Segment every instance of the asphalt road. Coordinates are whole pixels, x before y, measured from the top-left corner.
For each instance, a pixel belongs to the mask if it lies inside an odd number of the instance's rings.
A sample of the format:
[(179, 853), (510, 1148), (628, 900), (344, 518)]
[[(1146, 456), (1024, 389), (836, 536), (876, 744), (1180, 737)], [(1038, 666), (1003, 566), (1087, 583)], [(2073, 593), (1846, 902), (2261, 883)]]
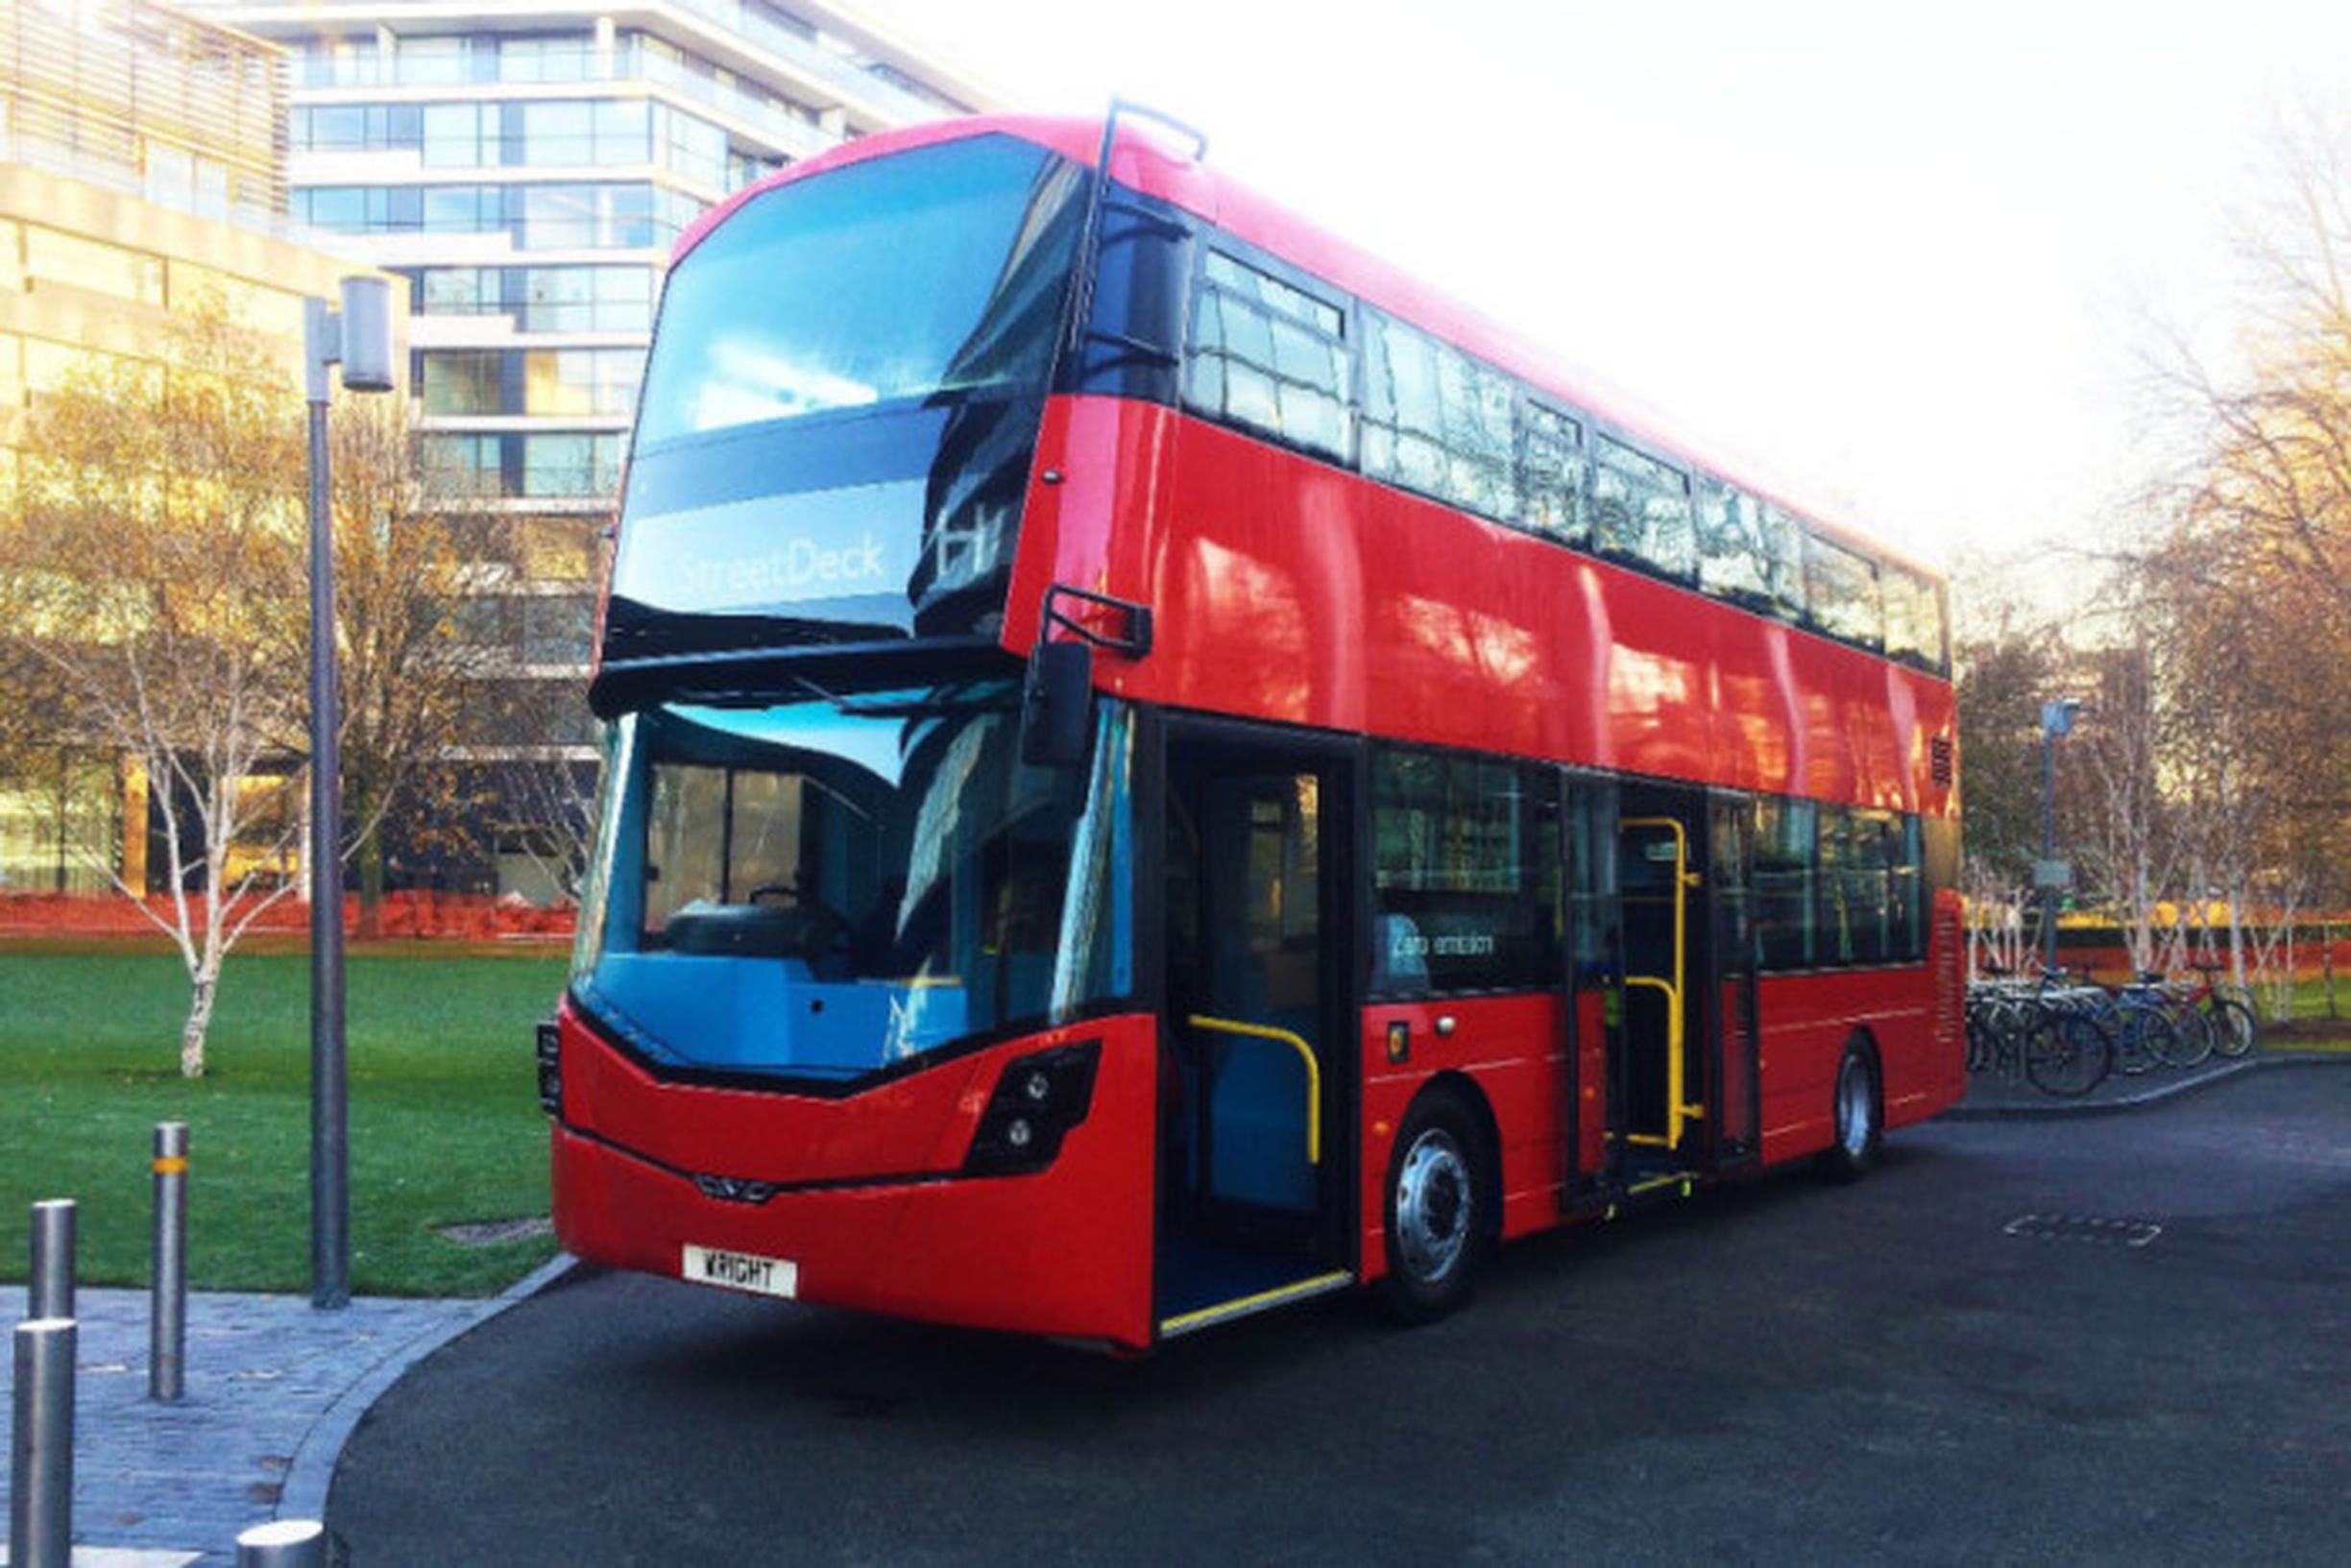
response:
[[(2143, 1113), (2084, 1122), (1945, 1123), (1897, 1136), (1879, 1171), (1854, 1189), (1785, 1173), (1617, 1222), (1519, 1243), (1493, 1263), (1470, 1313), (1418, 1332), (1384, 1328), (1353, 1298), (1332, 1298), (1183, 1341), (1130, 1364), (1032, 1343), (755, 1301), (651, 1279), (582, 1273), (448, 1346), (415, 1369), (358, 1429), (333, 1488), (328, 1518), (362, 1564), (1045, 1562), (1865, 1561), (2346, 1562), (2351, 1543), (2351, 1067), (2274, 1067)], [(2006, 1234), (2024, 1214), (2152, 1221), (2149, 1243)]]

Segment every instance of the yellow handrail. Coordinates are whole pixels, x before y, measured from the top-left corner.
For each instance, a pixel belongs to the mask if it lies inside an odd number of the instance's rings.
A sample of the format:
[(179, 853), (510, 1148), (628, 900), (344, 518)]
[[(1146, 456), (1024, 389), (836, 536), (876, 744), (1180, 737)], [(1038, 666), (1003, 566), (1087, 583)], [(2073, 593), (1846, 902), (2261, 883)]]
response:
[(1680, 1143), (1684, 1109), (1683, 1104), (1684, 1073), (1683, 1057), (1684, 1019), (1679, 987), (1660, 977), (1643, 976), (1626, 976), (1626, 986), (1650, 986), (1664, 993), (1668, 1011), (1668, 1040), (1666, 1130), (1663, 1135), (1627, 1134), (1629, 1142), (1673, 1147)]
[(1688, 1106), (1684, 1100), (1685, 1077), (1684, 1056), (1684, 1011), (1683, 1002), (1685, 976), (1687, 891), (1698, 880), (1687, 871), (1688, 852), (1687, 830), (1682, 821), (1672, 817), (1621, 818), (1619, 828), (1667, 829), (1672, 833), (1675, 847), (1673, 869), (1673, 951), (1671, 978), (1627, 975), (1624, 984), (1652, 986), (1665, 993), (1668, 1013), (1666, 1132), (1661, 1136), (1630, 1134), (1627, 1141), (1678, 1147), (1684, 1121), (1703, 1117), (1703, 1106)]
[(1290, 1046), (1299, 1056), (1304, 1066), (1307, 1081), (1306, 1152), (1309, 1163), (1319, 1165), (1321, 1145), (1320, 1128), (1321, 1085), (1319, 1065), (1312, 1049), (1304, 1039), (1296, 1033), (1271, 1026), (1193, 1014), (1186, 1021), (1193, 1027), (1272, 1041)]

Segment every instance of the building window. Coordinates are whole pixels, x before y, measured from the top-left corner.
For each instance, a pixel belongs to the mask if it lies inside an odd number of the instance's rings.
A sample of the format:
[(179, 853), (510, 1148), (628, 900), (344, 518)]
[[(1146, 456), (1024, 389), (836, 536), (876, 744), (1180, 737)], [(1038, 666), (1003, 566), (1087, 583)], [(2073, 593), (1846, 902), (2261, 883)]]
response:
[(422, 146), (424, 109), (415, 105), (366, 105), (351, 104), (294, 108), (290, 124), (290, 143), (295, 150), (328, 152), (416, 150)]
[(297, 221), (321, 229), (343, 232), (413, 231), (423, 227), (424, 196), (420, 187), (320, 186), (293, 192), (293, 211)]
[(426, 268), (420, 273), (415, 307), (427, 314), (513, 314), (521, 329), (531, 332), (588, 332), (642, 333), (651, 327), (655, 272), (644, 265), (583, 265), (518, 268)]
[(1184, 395), (1189, 404), (1228, 422), (1271, 434), (1308, 450), (1344, 459), (1348, 449), (1348, 364), (1342, 313), (1335, 307), (1213, 250), (1206, 258), (1203, 280), (1194, 310)]
[(1376, 745), (1370, 757), (1373, 851), (1373, 991), (1388, 996), (1413, 996), (1469, 990), (1531, 989), (1557, 983), (1563, 872), (1556, 775), (1550, 770), (1497, 760)]
[(421, 122), (422, 161), (427, 166), (477, 167), (498, 163), (499, 129), (499, 106), (494, 104), (432, 104), (423, 108)]
[(634, 349), (536, 350), (523, 354), (524, 413), (534, 415), (625, 416), (633, 412), (637, 390), (643, 372), (645, 351)]
[(534, 665), (583, 665), (589, 658), (594, 617), (594, 601), (585, 595), (530, 595), (518, 600), (521, 611), (521, 652), (523, 663)]
[(423, 270), (417, 296), (417, 308), (424, 313), (464, 315), (497, 313), (503, 308), (499, 290), (500, 269), (490, 268), (431, 268)]
[(585, 101), (560, 101), (508, 106), (503, 161), (512, 165), (594, 167), (649, 162), (649, 105), (642, 98)]
[(503, 412), (500, 374), (502, 354), (495, 350), (467, 350), (463, 351), (432, 351), (423, 354), (423, 396), (424, 411), (430, 415), (494, 415)]
[(708, 186), (725, 188), (731, 172), (727, 136), (718, 126), (664, 105), (654, 107), (653, 130), (655, 156), (662, 166), (676, 174)]
[(669, 242), (684, 220), (668, 203), (657, 203), (655, 188), (643, 183), (557, 183), (523, 187), (517, 244), (525, 249), (597, 248), (653, 248)]
[[(394, 56), (398, 84), (407, 86), (466, 84), (475, 81), (474, 52), (475, 38), (467, 35), (448, 36), (404, 36), (399, 39)], [(486, 60), (492, 40), (483, 39)]]
[(617, 434), (531, 434), (517, 438), (521, 444), (521, 495), (533, 497), (594, 496), (607, 495), (618, 486), (620, 442)]
[(1591, 523), (1593, 542), (1599, 550), (1678, 578), (1689, 578), (1695, 567), (1695, 539), (1688, 481), (1680, 470), (1619, 441), (1603, 436), (1597, 440), (1591, 490)]
[(496, 40), (497, 80), (507, 83), (558, 83), (593, 80), (595, 75), (593, 35), (581, 33), (545, 36), (508, 36)]
[(497, 435), (434, 433), (420, 437), (420, 464), (428, 485), (438, 494), (463, 496), (495, 497), (508, 493), (503, 474), (503, 438)]

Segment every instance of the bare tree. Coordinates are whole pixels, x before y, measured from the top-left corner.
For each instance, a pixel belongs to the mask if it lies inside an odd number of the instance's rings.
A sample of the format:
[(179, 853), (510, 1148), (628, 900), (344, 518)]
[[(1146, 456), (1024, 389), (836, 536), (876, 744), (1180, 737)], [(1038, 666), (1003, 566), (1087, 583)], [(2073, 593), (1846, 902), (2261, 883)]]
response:
[(344, 853), (358, 857), (360, 932), (376, 933), (384, 888), (383, 823), (404, 795), (447, 806), (436, 764), (458, 740), (470, 684), (486, 669), (492, 652), (461, 633), (459, 606), (477, 576), (497, 565), (504, 537), (496, 519), (447, 471), (419, 465), (406, 399), (353, 399), (335, 408), (332, 421), (338, 626), (344, 696), (340, 751), (349, 832)]
[(301, 560), (302, 432), (299, 402), (284, 366), (218, 310), (176, 319), (154, 362), (92, 361), (40, 399), (21, 456), (20, 515), (0, 531), (0, 641), (10, 664), (36, 667), (64, 704), (63, 736), (112, 750), (144, 773), (163, 832), (167, 897), (161, 910), (122, 878), (112, 845), (81, 847), (116, 888), (174, 943), (187, 973), (191, 994), (179, 1047), (182, 1073), (199, 1077), (224, 958), (264, 910), (291, 888), (271, 879), (300, 827), (279, 808), (280, 792), (252, 787), (300, 730), (303, 591)]
[(2086, 808), (2074, 812), (2080, 851), (2095, 885), (2120, 917), (2133, 971), (2156, 969), (2158, 908), (2175, 890), (2180, 847), (2162, 778), (2168, 737), (2145, 620), (2138, 621), (2139, 633), (2131, 641), (2099, 651), (2094, 661), (2099, 672), (2092, 712), (2071, 744), (2088, 787), (2072, 793)]

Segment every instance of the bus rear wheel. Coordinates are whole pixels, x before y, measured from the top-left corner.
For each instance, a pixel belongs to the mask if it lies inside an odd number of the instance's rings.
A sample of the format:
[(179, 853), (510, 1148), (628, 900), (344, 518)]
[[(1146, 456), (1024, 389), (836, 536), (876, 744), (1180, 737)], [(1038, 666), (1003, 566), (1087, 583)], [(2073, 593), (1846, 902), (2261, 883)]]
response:
[(1833, 1181), (1848, 1183), (1858, 1180), (1877, 1164), (1882, 1138), (1881, 1095), (1873, 1054), (1858, 1037), (1848, 1043), (1834, 1080), (1833, 1116), (1833, 1140), (1822, 1162), (1822, 1170)]
[(1426, 1323), (1453, 1312), (1468, 1300), (1488, 1224), (1483, 1206), (1493, 1188), (1481, 1165), (1486, 1156), (1479, 1122), (1457, 1093), (1440, 1086), (1423, 1093), (1414, 1103), (1395, 1141), (1387, 1177), (1384, 1209), (1387, 1273), (1379, 1285), (1383, 1304), (1392, 1316), (1405, 1323)]

